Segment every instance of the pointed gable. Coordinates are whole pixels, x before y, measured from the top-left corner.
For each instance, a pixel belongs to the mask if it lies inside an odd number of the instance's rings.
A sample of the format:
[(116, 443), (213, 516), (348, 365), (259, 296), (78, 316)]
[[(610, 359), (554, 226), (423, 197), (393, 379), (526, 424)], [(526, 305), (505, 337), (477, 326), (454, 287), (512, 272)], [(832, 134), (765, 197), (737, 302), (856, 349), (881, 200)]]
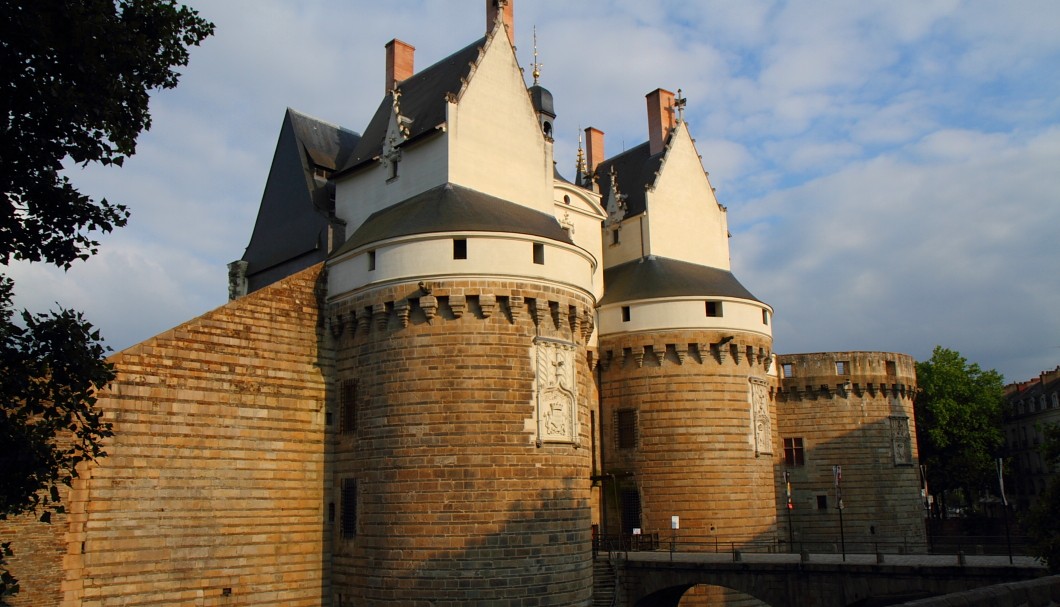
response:
[[(447, 100), (459, 93), (470, 74), (473, 65), (479, 58), (486, 41), (482, 38), (399, 83), (397, 87), (399, 94), (398, 106), (402, 115), (408, 122), (409, 133), (406, 140), (412, 141), (432, 132), (447, 121)], [(344, 171), (357, 168), (373, 160), (381, 154), (394, 106), (393, 93), (387, 93), (365, 130), (359, 144), (343, 167)]]
[(326, 233), (333, 211), (327, 176), (350, 157), (360, 138), (355, 132), (321, 121), (288, 108), (284, 118), (251, 239), (242, 258), (247, 264), (248, 291), (253, 291), (296, 271), (323, 260), (326, 256)]

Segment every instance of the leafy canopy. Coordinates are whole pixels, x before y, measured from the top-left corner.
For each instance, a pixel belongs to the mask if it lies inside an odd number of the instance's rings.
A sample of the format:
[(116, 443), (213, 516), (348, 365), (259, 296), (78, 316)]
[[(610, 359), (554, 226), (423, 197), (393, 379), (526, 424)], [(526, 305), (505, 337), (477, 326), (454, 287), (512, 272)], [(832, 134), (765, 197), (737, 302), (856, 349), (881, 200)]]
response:
[(991, 491), (997, 486), (995, 462), (1003, 443), (1001, 420), (1003, 397), (1003, 377), (994, 370), (984, 371), (975, 363), (970, 363), (956, 351), (936, 346), (930, 360), (917, 363), (917, 377), (919, 389), (915, 402), (915, 409), (920, 458), (926, 466), (929, 486), (934, 493), (960, 492), (970, 506), (972, 499), (982, 491)]
[(92, 232), (108, 232), (127, 223), (127, 207), (82, 195), (61, 172), (66, 158), (83, 165), (92, 162), (118, 165), (135, 152), (137, 135), (150, 127), (149, 90), (175, 88), (179, 75), (173, 68), (188, 64), (188, 46), (197, 44), (213, 31), (213, 25), (197, 16), (197, 12), (169, 1), (147, 0), (0, 0), (0, 114), (5, 123), (0, 135), (0, 261), (6, 265), (12, 259), (47, 262), (66, 268), (74, 261), (96, 253), (98, 246)]

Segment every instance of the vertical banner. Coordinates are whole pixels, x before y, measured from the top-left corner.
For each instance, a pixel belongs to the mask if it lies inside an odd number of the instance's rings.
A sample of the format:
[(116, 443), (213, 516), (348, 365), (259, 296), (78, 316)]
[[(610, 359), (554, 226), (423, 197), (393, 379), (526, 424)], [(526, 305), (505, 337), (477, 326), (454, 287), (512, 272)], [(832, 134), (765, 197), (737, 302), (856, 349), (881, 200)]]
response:
[(998, 458), (996, 462), (1000, 493), (1002, 504), (1007, 507), (1008, 505), (1005, 489), (1003, 473), (1003, 458)]
[(842, 479), (842, 470), (840, 465), (834, 465), (833, 468), (834, 483), (836, 494), (837, 508), (841, 510), (843, 509), (843, 504), (841, 483)]

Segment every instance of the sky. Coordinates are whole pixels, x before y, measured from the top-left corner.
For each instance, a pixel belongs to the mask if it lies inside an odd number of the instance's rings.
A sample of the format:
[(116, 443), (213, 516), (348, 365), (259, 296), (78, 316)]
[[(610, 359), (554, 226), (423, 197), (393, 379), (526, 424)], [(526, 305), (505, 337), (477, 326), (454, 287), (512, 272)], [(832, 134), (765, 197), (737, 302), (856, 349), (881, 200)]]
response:
[[(562, 175), (573, 178), (578, 133), (590, 125), (605, 132), (608, 157), (648, 139), (644, 95), (660, 86), (688, 98), (685, 116), (720, 202), (727, 207), (733, 272), (751, 292), (774, 308), (774, 350), (779, 353), (870, 350), (903, 352), (926, 361), (936, 345), (956, 350), (985, 369), (997, 369), (1008, 382), (1026, 380), (1060, 365), (1060, 3), (1053, 0), (774, 1), (515, 0), (517, 54), (529, 79), (535, 26), (542, 84), (556, 96), (556, 159)], [(384, 94), (384, 45), (394, 37), (416, 46), (416, 70), (423, 69), (485, 34), (485, 0), (321, 1), (265, 0), (185, 1), (217, 26), (215, 34), (192, 52), (177, 89), (152, 94), (153, 125), (123, 167), (71, 167), (67, 173), (82, 192), (129, 205), (130, 225), (103, 237), (99, 255), (64, 272), (46, 266), (18, 264), (7, 269), (16, 282), (16, 305), (37, 311), (62, 307), (80, 309), (117, 352), (226, 303), (227, 263), (241, 258), (250, 236), (286, 107), (361, 132)]]

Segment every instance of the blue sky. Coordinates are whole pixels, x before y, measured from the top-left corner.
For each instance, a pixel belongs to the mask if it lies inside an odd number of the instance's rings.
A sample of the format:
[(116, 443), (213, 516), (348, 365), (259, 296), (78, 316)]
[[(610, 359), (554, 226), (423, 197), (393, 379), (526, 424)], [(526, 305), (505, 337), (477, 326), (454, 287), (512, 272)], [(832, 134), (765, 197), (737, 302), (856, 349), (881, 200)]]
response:
[[(529, 73), (535, 24), (544, 84), (556, 95), (558, 168), (571, 177), (578, 131), (590, 125), (605, 131), (608, 156), (646, 140), (645, 94), (660, 86), (688, 97), (687, 119), (719, 199), (729, 210), (733, 270), (746, 287), (775, 308), (775, 350), (782, 353), (846, 350), (897, 350), (924, 360), (939, 343), (1016, 382), (1060, 364), (1060, 3), (1045, 1), (676, 2), (516, 0), (516, 33), (519, 58)], [(36, 310), (59, 305), (81, 309), (118, 351), (225, 303), (228, 262), (241, 258), (250, 234), (286, 106), (361, 132), (383, 94), (384, 44), (395, 36), (415, 46), (419, 70), (484, 35), (484, 0), (411, 0), (404, 2), (190, 1), (218, 27), (215, 35), (195, 50), (178, 88), (152, 96), (154, 124), (124, 168), (73, 168), (71, 178), (87, 193), (127, 204), (134, 213), (129, 226), (104, 238), (100, 255), (66, 273), (39, 266), (13, 266), (19, 304)]]

